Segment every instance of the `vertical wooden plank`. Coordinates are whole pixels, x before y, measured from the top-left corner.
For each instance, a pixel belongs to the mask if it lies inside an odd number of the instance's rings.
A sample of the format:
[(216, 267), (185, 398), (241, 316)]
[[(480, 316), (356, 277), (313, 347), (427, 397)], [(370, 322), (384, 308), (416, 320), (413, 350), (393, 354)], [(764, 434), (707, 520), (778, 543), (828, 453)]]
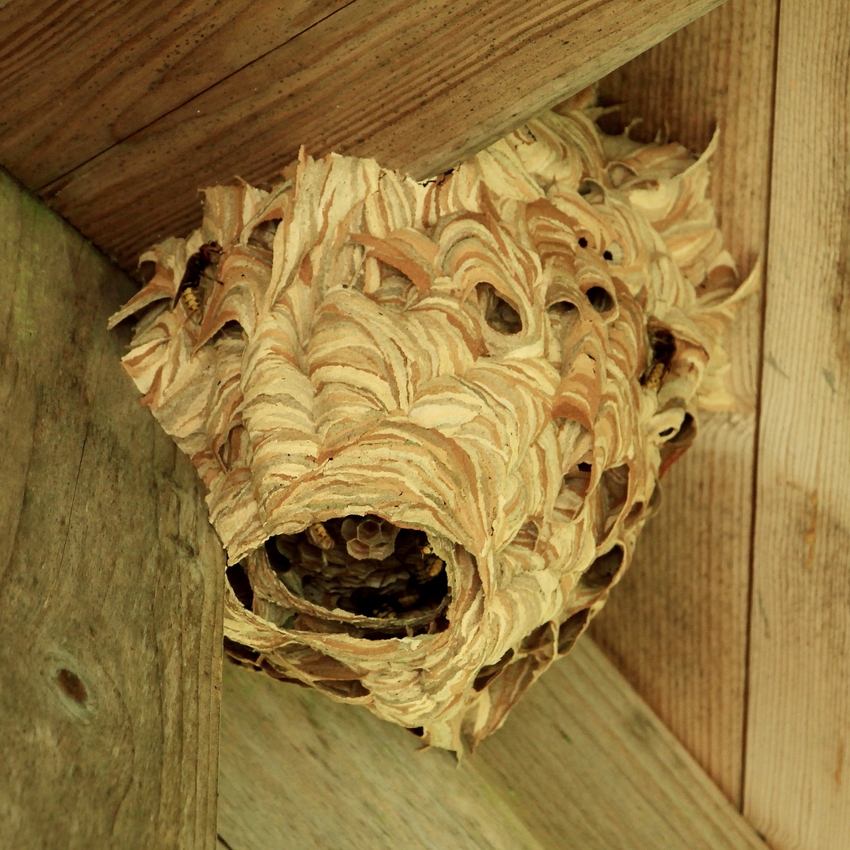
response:
[(844, 0), (826, 0), (813, 6), (803, 0), (782, 0), (779, 32), (775, 140), (774, 145), (762, 405), (760, 423), (751, 646), (751, 674), (745, 784), (745, 812), (777, 850), (833, 850), (850, 846), (850, 426), (850, 52), (850, 5)]
[(194, 470), (143, 408), (118, 362), (129, 336), (106, 333), (106, 318), (133, 291), (127, 279), (76, 233), (0, 173), (0, 493), (0, 830), (0, 846), (23, 848), (206, 848), (214, 841), (223, 566), (221, 550), (209, 526)]
[[(596, 639), (656, 712), (733, 802), (740, 803), (744, 708), (757, 376), (761, 312), (757, 297), (745, 305), (727, 343), (733, 363), (731, 385), (738, 405), (734, 414), (703, 414), (698, 441), (664, 479), (661, 510), (645, 531), (631, 567), (592, 629)], [(628, 115), (647, 119), (642, 132), (651, 136), (666, 126), (669, 136), (699, 151), (706, 147), (716, 126), (721, 130), (720, 146), (713, 162), (712, 192), (726, 242), (743, 274), (751, 271), (763, 247), (766, 222), (777, 0), (731, 0), (601, 81), (601, 92), (606, 101), (626, 103)]]

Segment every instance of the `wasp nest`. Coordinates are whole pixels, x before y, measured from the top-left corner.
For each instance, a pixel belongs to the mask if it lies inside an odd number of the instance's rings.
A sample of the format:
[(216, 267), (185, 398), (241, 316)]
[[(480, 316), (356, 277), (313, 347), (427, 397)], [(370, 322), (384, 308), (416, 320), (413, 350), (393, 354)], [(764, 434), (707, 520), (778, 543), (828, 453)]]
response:
[(534, 120), (440, 178), (420, 183), (363, 158), (302, 156), (270, 192), (246, 185), (206, 190), (203, 226), (187, 239), (168, 238), (141, 259), (155, 263), (154, 277), (111, 321), (141, 313), (131, 350), (122, 361), (154, 415), (196, 466), (207, 488), (210, 517), (228, 553), (225, 643), (233, 656), (280, 679), (309, 685), (414, 730), (432, 745), (463, 750), (499, 727), (510, 707), (555, 658), (567, 652), (627, 565), (637, 535), (656, 502), (658, 478), (695, 437), (696, 407), (724, 405), (720, 337), (742, 292), (706, 195), (710, 150), (697, 159), (678, 144), (643, 144), (599, 131), (589, 95), (584, 94)]

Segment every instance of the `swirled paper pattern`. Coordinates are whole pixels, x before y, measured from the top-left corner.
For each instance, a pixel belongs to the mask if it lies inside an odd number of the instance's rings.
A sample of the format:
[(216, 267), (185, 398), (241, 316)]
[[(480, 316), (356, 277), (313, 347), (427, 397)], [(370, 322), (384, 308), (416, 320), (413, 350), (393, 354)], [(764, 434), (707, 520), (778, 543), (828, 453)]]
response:
[[(657, 480), (695, 436), (698, 406), (718, 408), (725, 404), (721, 336), (743, 291), (706, 196), (711, 148), (697, 159), (679, 144), (645, 144), (600, 132), (586, 92), (530, 122), (445, 175), (420, 183), (363, 158), (303, 155), (269, 192), (243, 184), (206, 190), (203, 226), (187, 239), (168, 239), (141, 258), (156, 265), (152, 279), (111, 321), (139, 314), (134, 341), (123, 362), (155, 417), (194, 463), (207, 488), (210, 516), (229, 558), (225, 630), (230, 654), (278, 678), (309, 685), (416, 731), (429, 744), (463, 751), (500, 726), (509, 708), (554, 659), (568, 651), (626, 567), (638, 533), (657, 500)], [(190, 299), (177, 297), (204, 244), (214, 261), (191, 285)]]

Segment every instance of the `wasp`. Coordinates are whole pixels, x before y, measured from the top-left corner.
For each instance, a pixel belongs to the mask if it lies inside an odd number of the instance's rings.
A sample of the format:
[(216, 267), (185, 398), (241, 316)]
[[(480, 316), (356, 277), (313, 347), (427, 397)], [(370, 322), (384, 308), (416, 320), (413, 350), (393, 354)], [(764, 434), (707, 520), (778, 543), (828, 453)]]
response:
[(417, 591), (408, 589), (403, 592), (398, 598), (398, 603), (401, 607), (401, 608), (406, 610), (411, 608), (419, 601), (420, 595)]
[(654, 364), (647, 377), (646, 378), (644, 386), (650, 390), (658, 390), (662, 383), (667, 370), (667, 369), (664, 363), (659, 362)]
[(426, 583), (437, 576), (445, 568), (445, 562), (434, 553), (432, 548), (428, 543), (420, 548), (420, 551), (423, 556), (423, 560), (421, 564), (416, 564), (412, 569), (412, 573), (414, 578), (417, 583), (422, 584)]
[(382, 619), (392, 618), (396, 616), (396, 610), (387, 602), (380, 602), (373, 610), (371, 616)]
[(207, 269), (218, 262), (223, 251), (222, 247), (216, 241), (211, 241), (200, 246), (199, 250), (188, 259), (184, 273), (174, 298), (172, 308), (176, 306), (177, 302), (181, 297), (189, 313), (196, 314), (201, 309), (196, 292)]
[(671, 363), (676, 353), (676, 344), (673, 335), (667, 330), (663, 328), (656, 328), (650, 331), (649, 340), (652, 353), (652, 362), (650, 367), (641, 379), (641, 385), (651, 390), (658, 390), (670, 369)]
[(324, 550), (329, 550), (334, 548), (335, 544), (332, 537), (323, 523), (315, 523), (307, 529), (307, 536), (314, 545)]

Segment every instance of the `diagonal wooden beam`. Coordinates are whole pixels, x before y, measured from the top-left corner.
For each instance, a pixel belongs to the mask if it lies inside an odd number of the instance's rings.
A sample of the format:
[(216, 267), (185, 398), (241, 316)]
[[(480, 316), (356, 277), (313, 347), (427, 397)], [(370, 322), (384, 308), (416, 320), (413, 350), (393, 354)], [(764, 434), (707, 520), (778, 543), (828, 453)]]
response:
[(0, 161), (25, 184), (35, 189), (69, 172), (326, 18), (352, 0), (207, 0), (149, 0), (130, 4), (121, 0), (12, 0), (0, 6)]
[[(226, 23), (205, 61), (221, 64), (221, 81), (198, 92), (200, 79), (207, 85), (210, 70), (186, 83), (186, 102), (176, 108), (173, 87), (162, 101), (170, 111), (150, 123), (150, 106), (132, 111), (139, 84), (125, 87), (122, 76), (104, 95), (112, 107), (96, 110), (89, 131), (101, 141), (89, 146), (77, 142), (93, 99), (80, 97), (71, 140), (65, 140), (63, 126), (55, 126), (50, 143), (56, 149), (72, 142), (89, 155), (61, 177), (41, 183), (50, 170), (26, 164), (26, 138), (17, 141), (16, 172), (38, 175), (38, 188), (64, 216), (126, 266), (132, 265), (140, 251), (164, 235), (187, 232), (199, 220), (198, 187), (231, 180), (237, 175), (256, 184), (271, 181), (303, 145), (317, 156), (331, 150), (369, 156), (421, 178), (445, 170), (540, 110), (584, 87), (722, 2), (715, 0), (546, 0), (531, 5), (524, 0), (353, 0), (293, 37), (290, 27), (284, 42), (233, 71), (229, 55), (242, 51), (244, 45), (230, 40)], [(276, 14), (256, 3), (257, 26), (275, 28)], [(165, 57), (153, 49), (139, 61), (164, 63)], [(104, 149), (104, 120), (117, 143)], [(250, 36), (244, 57), (256, 55)], [(75, 102), (78, 93), (72, 88), (63, 97)], [(116, 110), (122, 120), (110, 124)]]
[(582, 638), (568, 656), (548, 671), (513, 710), (501, 728), (458, 766), (452, 754), (437, 750), (417, 752), (420, 742), (406, 731), (382, 722), (362, 708), (333, 704), (324, 694), (287, 686), (228, 664), (224, 673), (218, 830), (224, 847), (259, 850), (270, 847), (329, 848), (379, 847), (535, 850), (578, 847), (588, 850), (762, 850), (765, 845), (590, 640)]

